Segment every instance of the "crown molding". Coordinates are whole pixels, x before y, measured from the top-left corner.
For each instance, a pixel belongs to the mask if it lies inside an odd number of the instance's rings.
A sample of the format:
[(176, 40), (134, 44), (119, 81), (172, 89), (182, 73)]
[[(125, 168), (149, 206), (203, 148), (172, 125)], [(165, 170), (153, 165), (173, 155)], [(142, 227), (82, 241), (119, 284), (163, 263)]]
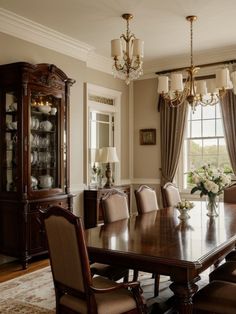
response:
[(44, 26), (31, 20), (18, 15), (10, 11), (0, 8), (0, 31), (7, 34), (24, 40), (56, 51), (74, 58), (87, 62), (88, 54), (95, 49), (91, 46), (85, 43), (63, 34), (52, 29)]
[(112, 67), (113, 61), (109, 58), (99, 55), (93, 52), (91, 52), (88, 56), (87, 62), (87, 66), (90, 68), (112, 75)]
[[(95, 53), (95, 48), (85, 43), (33, 21), (16, 14), (6, 9), (0, 8), (0, 31), (7, 34), (35, 44), (58, 52), (63, 54), (85, 62), (88, 67), (108, 74), (112, 74), (112, 62), (111, 58), (104, 57)], [(140, 80), (154, 78), (156, 77), (155, 72), (172, 68), (189, 66), (190, 65), (185, 63), (189, 61), (189, 55), (181, 55), (177, 56), (171, 56), (152, 62), (144, 64), (144, 75), (139, 78)], [(214, 49), (201, 52), (196, 52), (195, 64), (206, 63), (210, 63), (235, 58), (236, 52), (236, 46), (232, 46), (219, 49)]]

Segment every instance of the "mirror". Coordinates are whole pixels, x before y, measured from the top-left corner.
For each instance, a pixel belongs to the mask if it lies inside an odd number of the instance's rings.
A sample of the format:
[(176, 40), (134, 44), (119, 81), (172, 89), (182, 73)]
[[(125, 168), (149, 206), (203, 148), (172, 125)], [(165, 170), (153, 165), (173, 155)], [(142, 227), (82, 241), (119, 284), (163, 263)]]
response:
[[(98, 157), (99, 149), (103, 147), (114, 146), (114, 113), (98, 112), (90, 109), (89, 116), (89, 162), (90, 184), (91, 187), (102, 187), (105, 170), (105, 164), (100, 164), (98, 161)], [(112, 166), (112, 173), (114, 170), (114, 165), (110, 165)]]
[[(105, 175), (106, 165), (97, 161), (98, 154), (98, 150), (103, 147), (107, 147), (112, 146), (116, 147), (117, 154), (120, 161), (120, 150), (120, 116), (121, 96), (121, 92), (114, 90), (91, 84), (85, 83), (86, 93), (86, 122), (87, 126), (86, 130), (87, 146), (85, 152), (86, 174), (85, 180), (88, 187), (93, 188), (103, 187), (106, 181)], [(113, 176), (112, 177), (116, 185), (120, 183), (120, 163), (119, 162), (111, 164)]]

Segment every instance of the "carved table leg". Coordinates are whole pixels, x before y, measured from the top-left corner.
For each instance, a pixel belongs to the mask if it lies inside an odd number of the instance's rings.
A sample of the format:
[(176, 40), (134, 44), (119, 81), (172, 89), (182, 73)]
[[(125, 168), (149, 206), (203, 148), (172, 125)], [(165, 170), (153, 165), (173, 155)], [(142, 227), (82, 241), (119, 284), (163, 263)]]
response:
[(174, 293), (176, 297), (177, 301), (177, 305), (178, 313), (183, 314), (190, 314), (193, 312), (192, 305), (192, 296), (197, 292), (198, 288), (198, 287), (194, 282), (190, 282), (184, 283), (173, 282), (170, 286), (170, 288)]

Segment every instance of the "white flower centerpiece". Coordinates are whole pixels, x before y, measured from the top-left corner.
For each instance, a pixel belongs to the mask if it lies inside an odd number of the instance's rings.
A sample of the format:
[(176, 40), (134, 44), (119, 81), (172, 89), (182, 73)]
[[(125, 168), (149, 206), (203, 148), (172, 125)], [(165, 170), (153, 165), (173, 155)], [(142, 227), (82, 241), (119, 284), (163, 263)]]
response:
[(188, 215), (188, 211), (194, 207), (194, 203), (189, 201), (185, 199), (177, 203), (176, 208), (179, 210), (180, 214), (178, 217), (179, 219), (184, 220), (190, 218), (189, 213)]
[(230, 185), (231, 181), (231, 176), (225, 173), (222, 169), (212, 167), (209, 163), (196, 170), (189, 172), (190, 182), (196, 185), (191, 189), (191, 194), (195, 193), (196, 191), (200, 191), (200, 197), (206, 194), (207, 198), (207, 216), (214, 217), (218, 216), (217, 208), (218, 206), (219, 196), (223, 193), (224, 189)]

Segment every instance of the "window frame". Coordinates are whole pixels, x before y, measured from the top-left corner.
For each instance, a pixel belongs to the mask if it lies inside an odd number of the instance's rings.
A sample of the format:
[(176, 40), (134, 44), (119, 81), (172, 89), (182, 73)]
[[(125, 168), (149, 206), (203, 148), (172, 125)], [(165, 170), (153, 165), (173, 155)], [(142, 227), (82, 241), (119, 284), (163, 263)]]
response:
[[(219, 149), (220, 139), (225, 139), (225, 135), (217, 135), (217, 120), (222, 120), (222, 129), (223, 127), (223, 122), (222, 115), (220, 111), (217, 114), (217, 109), (215, 106), (215, 114), (214, 118), (204, 118), (203, 114), (203, 110), (201, 108), (201, 117), (198, 119), (189, 119), (189, 114), (193, 114), (189, 112), (187, 117), (184, 134), (183, 144), (181, 149), (180, 158), (176, 174), (175, 179), (178, 185), (182, 195), (188, 194), (188, 198), (191, 190), (190, 188), (184, 188), (185, 182), (184, 173), (190, 169), (190, 165), (189, 158), (190, 155), (189, 150), (191, 140), (202, 140), (202, 144), (201, 159), (204, 155), (203, 146), (203, 140), (217, 139), (217, 162), (219, 162)], [(198, 121), (215, 120), (215, 136), (203, 136), (203, 121), (201, 124), (201, 137), (198, 136), (194, 137), (192, 135), (191, 128), (190, 131), (190, 135), (191, 136), (187, 137), (188, 131), (189, 126), (187, 125), (190, 120), (190, 128), (192, 127), (192, 121)], [(192, 194), (190, 198), (199, 198), (199, 194)], [(188, 110), (191, 110), (190, 105)], [(221, 105), (219, 101), (219, 106)], [(226, 148), (227, 150), (227, 145)]]

